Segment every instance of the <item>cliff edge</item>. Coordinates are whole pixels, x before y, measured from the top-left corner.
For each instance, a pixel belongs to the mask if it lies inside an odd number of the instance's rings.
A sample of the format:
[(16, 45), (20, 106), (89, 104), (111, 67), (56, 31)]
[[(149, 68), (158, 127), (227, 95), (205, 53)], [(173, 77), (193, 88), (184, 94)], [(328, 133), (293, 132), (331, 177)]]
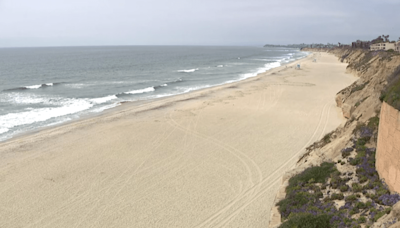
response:
[[(338, 92), (336, 98), (336, 105), (342, 109), (343, 116), (347, 119), (346, 123), (325, 136), (319, 141), (314, 143), (307, 148), (305, 153), (299, 157), (296, 168), (286, 173), (283, 178), (281, 187), (275, 199), (277, 206), (272, 209), (269, 227), (282, 227), (282, 220), (288, 221), (288, 219), (293, 217), (288, 210), (284, 213), (282, 208), (287, 198), (288, 191), (293, 192), (293, 180), (317, 167), (326, 167), (327, 163), (335, 165), (330, 171), (328, 184), (310, 182), (306, 184), (302, 183), (303, 189), (314, 185), (315, 189), (307, 190), (319, 194), (325, 205), (330, 203), (339, 211), (344, 208), (348, 214), (340, 220), (349, 219), (348, 223), (338, 222), (332, 227), (386, 227), (400, 225), (396, 223), (400, 218), (399, 213), (392, 208), (400, 208), (400, 203), (393, 207), (394, 203), (400, 200), (397, 194), (388, 192), (387, 187), (375, 169), (375, 160), (378, 135), (379, 117), (383, 100), (389, 100), (396, 105), (400, 100), (392, 95), (388, 95), (389, 86), (400, 82), (400, 54), (391, 52), (379, 51), (372, 52), (361, 49), (313, 49), (307, 48), (302, 51), (317, 52), (325, 52), (330, 53), (338, 57), (339, 61), (348, 63), (346, 71), (359, 78), (353, 84)], [(358, 196), (355, 202), (361, 203), (353, 205), (349, 198)], [(389, 204), (381, 197), (387, 197), (391, 199)], [(334, 181), (336, 177), (339, 181), (336, 187)], [(362, 211), (357, 207), (364, 204)], [(364, 173), (368, 181), (363, 181)], [(381, 208), (375, 210), (373, 204)], [(360, 168), (371, 170), (363, 172)], [(299, 206), (296, 212), (303, 210)], [(373, 168), (367, 167), (369, 163)], [(366, 167), (362, 167), (365, 161)], [(331, 219), (330, 224), (335, 221)], [(322, 221), (325, 218), (318, 218)], [(369, 202), (369, 206), (364, 206)]]

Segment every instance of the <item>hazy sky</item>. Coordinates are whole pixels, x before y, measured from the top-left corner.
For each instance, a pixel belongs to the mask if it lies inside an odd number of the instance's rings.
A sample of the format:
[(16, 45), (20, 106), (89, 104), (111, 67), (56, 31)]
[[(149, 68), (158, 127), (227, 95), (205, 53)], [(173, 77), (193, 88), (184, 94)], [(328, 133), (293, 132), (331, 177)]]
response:
[(92, 0), (0, 0), (0, 47), (41, 46), (111, 45), (262, 45), (266, 43), (277, 44), (322, 42), (347, 43), (357, 39), (369, 40), (383, 34), (389, 34), (391, 40), (400, 38), (400, 0), (239, 0)]

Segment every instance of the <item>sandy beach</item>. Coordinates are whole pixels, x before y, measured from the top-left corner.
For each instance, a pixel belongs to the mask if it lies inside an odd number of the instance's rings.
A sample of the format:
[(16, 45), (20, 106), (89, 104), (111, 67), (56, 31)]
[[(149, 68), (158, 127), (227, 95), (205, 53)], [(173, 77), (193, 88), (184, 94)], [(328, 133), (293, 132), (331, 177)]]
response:
[[(292, 167), (306, 147), (343, 123), (344, 119), (335, 104), (336, 93), (356, 80), (354, 76), (345, 73), (346, 64), (339, 62), (335, 56), (324, 53), (314, 53), (308, 57), (291, 64), (277, 68), (243, 81), (140, 104), (126, 103), (99, 116), (84, 119), (16, 138), (0, 144), (0, 227), (226, 227), (267, 227), (274, 198), (284, 172)], [(293, 69), (296, 63), (301, 63), (301, 70)]]

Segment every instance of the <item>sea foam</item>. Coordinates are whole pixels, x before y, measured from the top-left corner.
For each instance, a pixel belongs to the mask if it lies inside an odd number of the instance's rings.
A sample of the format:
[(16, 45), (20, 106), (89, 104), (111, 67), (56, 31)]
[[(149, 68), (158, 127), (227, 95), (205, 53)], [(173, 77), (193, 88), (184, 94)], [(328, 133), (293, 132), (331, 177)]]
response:
[(100, 104), (105, 103), (112, 100), (117, 99), (119, 98), (115, 95), (111, 95), (109, 96), (102, 97), (100, 98), (96, 98), (90, 99), (90, 101), (96, 104)]
[(48, 120), (52, 118), (73, 114), (89, 109), (93, 106), (93, 104), (83, 99), (66, 99), (60, 103), (61, 107), (44, 108), (40, 108), (22, 112), (12, 113), (0, 116), (0, 129), (11, 129), (14, 127), (41, 122)]
[(148, 87), (148, 88), (136, 90), (128, 91), (130, 92), (126, 92), (123, 94), (139, 94), (144, 93), (151, 92), (155, 91), (155, 88), (153, 87)]
[(30, 89), (37, 89), (43, 86), (42, 85), (42, 84), (38, 85), (26, 86), (25, 87), (25, 88)]
[(7, 128), (0, 128), (0, 134), (8, 132), (10, 130)]
[(179, 70), (176, 72), (185, 73), (191, 73), (196, 71), (200, 69), (198, 68), (194, 69), (184, 70)]

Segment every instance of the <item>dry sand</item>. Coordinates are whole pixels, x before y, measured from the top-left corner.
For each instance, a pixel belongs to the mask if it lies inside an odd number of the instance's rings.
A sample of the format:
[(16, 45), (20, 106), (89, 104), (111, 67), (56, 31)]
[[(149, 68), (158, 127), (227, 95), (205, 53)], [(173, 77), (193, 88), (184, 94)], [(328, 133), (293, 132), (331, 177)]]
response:
[[(338, 62), (335, 56), (322, 53), (301, 60), (301, 70), (283, 66), (242, 82), (217, 87), (139, 105), (129, 103), (103, 115), (71, 123), (14, 139), (0, 144), (0, 227), (211, 227), (268, 227), (270, 209), (283, 173), (294, 165), (300, 153), (304, 152), (304, 148), (341, 124), (343, 118), (334, 101), (337, 92), (353, 82), (356, 78), (345, 73), (346, 64)], [(316, 57), (317, 63), (311, 62)]]

